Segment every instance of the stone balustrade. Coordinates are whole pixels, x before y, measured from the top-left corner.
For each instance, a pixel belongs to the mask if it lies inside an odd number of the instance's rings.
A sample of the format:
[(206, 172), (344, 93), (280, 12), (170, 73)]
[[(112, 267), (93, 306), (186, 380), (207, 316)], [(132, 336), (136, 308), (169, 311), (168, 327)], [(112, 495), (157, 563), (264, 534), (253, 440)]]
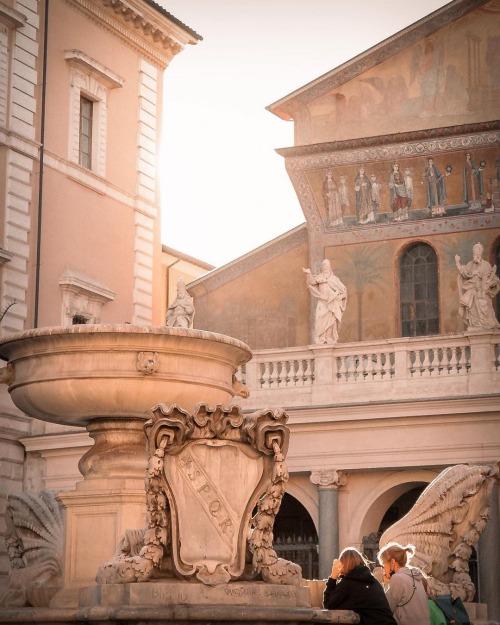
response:
[(238, 377), (245, 382), (251, 393), (250, 398), (241, 403), (245, 407), (322, 405), (371, 401), (406, 400), (429, 398), (463, 397), (490, 394), (498, 391), (500, 380), (500, 332), (467, 332), (455, 335), (402, 338), (331, 345), (311, 345), (307, 347), (254, 351), (252, 360), (239, 371)]

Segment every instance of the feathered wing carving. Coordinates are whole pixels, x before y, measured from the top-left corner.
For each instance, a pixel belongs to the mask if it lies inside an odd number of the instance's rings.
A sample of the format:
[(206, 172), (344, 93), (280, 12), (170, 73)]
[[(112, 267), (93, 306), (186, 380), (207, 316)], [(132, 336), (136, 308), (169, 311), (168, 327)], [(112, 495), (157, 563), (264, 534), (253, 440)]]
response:
[(3, 597), (0, 597), (0, 604), (22, 606), (27, 604), (40, 605), (39, 600), (43, 604), (51, 598), (48, 594), (31, 592), (33, 588), (44, 589), (54, 589), (62, 586), (63, 526), (61, 506), (53, 490), (43, 490), (39, 493), (17, 493), (9, 496), (5, 515), (7, 528), (5, 540), (12, 570), (9, 576), (7, 589)]
[(417, 548), (412, 564), (422, 569), (429, 577), (429, 590), (431, 595), (449, 593), (454, 597), (460, 596), (464, 601), (472, 601), (475, 589), (468, 573), (469, 569), (468, 561), (490, 516), (489, 500), (493, 485), (500, 468), (496, 465), (477, 466), (457, 465), (446, 469), (433, 480), (422, 493), (410, 511), (401, 519), (383, 533), (380, 540), (380, 548), (390, 542), (397, 542), (403, 545), (412, 544)]

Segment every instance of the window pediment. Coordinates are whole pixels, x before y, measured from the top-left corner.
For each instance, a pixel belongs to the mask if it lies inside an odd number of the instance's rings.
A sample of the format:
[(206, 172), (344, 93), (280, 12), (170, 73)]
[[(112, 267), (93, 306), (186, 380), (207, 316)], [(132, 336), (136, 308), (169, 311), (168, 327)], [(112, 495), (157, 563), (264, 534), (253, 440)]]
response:
[(4, 23), (10, 28), (14, 29), (22, 27), (27, 21), (27, 17), (18, 11), (0, 2), (0, 23)]
[(83, 52), (79, 50), (65, 50), (65, 59), (71, 66), (90, 76), (94, 77), (97, 81), (102, 83), (109, 88), (115, 88), (122, 87), (125, 81), (126, 80), (96, 60), (87, 55)]

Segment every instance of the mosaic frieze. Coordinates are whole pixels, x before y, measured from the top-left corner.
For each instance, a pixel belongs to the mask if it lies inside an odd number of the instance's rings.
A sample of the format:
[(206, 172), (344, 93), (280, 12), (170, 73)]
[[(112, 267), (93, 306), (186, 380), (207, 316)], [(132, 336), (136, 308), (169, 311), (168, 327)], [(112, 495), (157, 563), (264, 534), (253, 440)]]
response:
[[(286, 157), (286, 166), (312, 233), (338, 235), (345, 241), (360, 237), (352, 232), (382, 226), (394, 226), (405, 223), (481, 214), (493, 215), (500, 210), (499, 175), (500, 167), (500, 131), (494, 130), (472, 135), (422, 139), (411, 142), (364, 146), (347, 150)], [(394, 232), (392, 236), (408, 236), (400, 229)], [(372, 238), (373, 232), (362, 237)]]

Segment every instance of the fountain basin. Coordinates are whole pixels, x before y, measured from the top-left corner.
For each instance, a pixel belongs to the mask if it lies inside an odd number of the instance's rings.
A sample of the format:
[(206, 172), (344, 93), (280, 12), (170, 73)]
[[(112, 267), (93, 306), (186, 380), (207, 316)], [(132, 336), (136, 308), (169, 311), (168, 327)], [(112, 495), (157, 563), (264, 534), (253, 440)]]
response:
[(233, 376), (238, 367), (251, 359), (251, 352), (248, 346), (234, 338), (206, 331), (160, 326), (137, 326), (125, 325), (78, 325), (66, 327), (48, 327), (29, 330), (0, 340), (0, 358), (8, 361), (8, 372), (3, 376), (14, 404), (28, 415), (49, 422), (75, 426), (87, 426), (94, 418), (147, 418), (150, 409), (160, 402), (178, 405), (186, 411), (192, 411), (198, 402), (227, 405), (237, 392), (233, 385)]

